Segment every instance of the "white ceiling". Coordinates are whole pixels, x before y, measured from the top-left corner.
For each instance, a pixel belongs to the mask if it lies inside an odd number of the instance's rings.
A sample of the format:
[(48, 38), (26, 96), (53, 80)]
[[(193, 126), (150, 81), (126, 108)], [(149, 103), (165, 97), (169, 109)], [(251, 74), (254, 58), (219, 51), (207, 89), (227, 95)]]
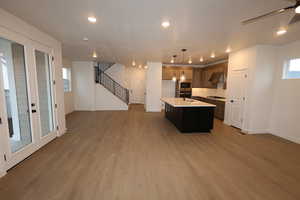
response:
[[(257, 44), (281, 44), (300, 39), (300, 23), (290, 26), (287, 34), (279, 37), (274, 34), (280, 26), (285, 26), (293, 14), (292, 12), (265, 19), (259, 22), (245, 26), (241, 25), (241, 21), (269, 11), (293, 4), (293, 2), (285, 0), (42, 0), (0, 0), (0, 6), (13, 14), (22, 18), (26, 21), (61, 41), (63, 45), (63, 55), (73, 60), (92, 60), (92, 51), (96, 48), (101, 60), (119, 62), (128, 65), (134, 58), (138, 64), (144, 64), (148, 61), (156, 61), (169, 62), (172, 55), (179, 54), (181, 48), (188, 48), (187, 56), (192, 56), (193, 64), (198, 64), (201, 55), (207, 62), (212, 51), (216, 53), (216, 60), (226, 56), (225, 50), (229, 44), (233, 51)], [(97, 16), (97, 24), (89, 24), (86, 18), (91, 15)], [(163, 29), (160, 23), (164, 20), (170, 20), (171, 26), (167, 29)], [(82, 41), (83, 37), (89, 37), (89, 42)]]

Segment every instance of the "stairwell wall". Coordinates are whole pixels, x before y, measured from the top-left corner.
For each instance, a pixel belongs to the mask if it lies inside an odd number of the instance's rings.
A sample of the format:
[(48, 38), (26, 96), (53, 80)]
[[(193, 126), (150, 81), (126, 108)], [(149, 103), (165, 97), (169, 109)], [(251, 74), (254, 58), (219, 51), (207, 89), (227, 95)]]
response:
[[(84, 61), (79, 61), (77, 62), (73, 62), (73, 76), (74, 98), (74, 102), (75, 110), (80, 111), (86, 111), (109, 110), (128, 110), (127, 104), (125, 103), (101, 85), (95, 83), (94, 70), (94, 62)], [(120, 64), (115, 64), (105, 72), (110, 76), (116, 81), (122, 85), (124, 85), (124, 79), (125, 67)]]

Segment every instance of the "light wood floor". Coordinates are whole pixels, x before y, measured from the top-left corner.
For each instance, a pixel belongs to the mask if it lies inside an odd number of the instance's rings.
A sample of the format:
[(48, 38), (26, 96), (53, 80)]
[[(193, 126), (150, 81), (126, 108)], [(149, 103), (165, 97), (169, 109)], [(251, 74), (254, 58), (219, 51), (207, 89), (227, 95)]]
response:
[(300, 200), (300, 145), (292, 143), (271, 135), (240, 135), (236, 129), (224, 125), (219, 121), (215, 121), (215, 128), (211, 134), (197, 134), (185, 135), (178, 133), (174, 126), (165, 119), (162, 113), (145, 113), (141, 106), (132, 106), (129, 112), (123, 111), (101, 112), (76, 112), (67, 117), (68, 133), (50, 143), (11, 170), (4, 178), (0, 179), (0, 200), (133, 200), (274, 200)]

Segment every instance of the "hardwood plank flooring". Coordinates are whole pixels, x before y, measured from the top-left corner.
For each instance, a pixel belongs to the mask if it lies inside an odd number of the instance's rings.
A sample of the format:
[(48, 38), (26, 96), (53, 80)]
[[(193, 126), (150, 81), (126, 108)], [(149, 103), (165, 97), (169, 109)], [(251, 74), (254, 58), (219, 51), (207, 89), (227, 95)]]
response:
[(7, 175), (0, 180), (0, 200), (7, 200), (150, 200), (213, 200), (300, 200), (300, 145), (282, 139), (268, 134), (260, 135), (240, 135), (236, 129), (227, 126), (216, 119), (215, 127), (211, 134), (180, 134), (177, 130), (169, 121), (165, 119), (163, 113), (144, 113), (142, 106), (134, 105), (127, 111), (83, 112), (75, 112), (67, 117), (68, 133), (50, 143), (9, 171)]

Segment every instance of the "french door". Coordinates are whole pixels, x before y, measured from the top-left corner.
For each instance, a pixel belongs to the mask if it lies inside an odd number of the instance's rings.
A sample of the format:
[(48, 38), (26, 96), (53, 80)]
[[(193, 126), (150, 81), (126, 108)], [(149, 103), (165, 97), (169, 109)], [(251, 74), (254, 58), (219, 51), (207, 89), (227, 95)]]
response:
[(51, 49), (16, 35), (9, 34), (10, 38), (0, 36), (0, 115), (1, 119), (0, 126), (0, 138), (4, 147), (6, 161), (5, 166), (6, 170), (12, 167), (30, 155), (35, 151), (56, 137), (56, 121), (55, 106), (54, 102), (55, 98), (55, 94), (53, 88), (53, 79), (52, 54)]

